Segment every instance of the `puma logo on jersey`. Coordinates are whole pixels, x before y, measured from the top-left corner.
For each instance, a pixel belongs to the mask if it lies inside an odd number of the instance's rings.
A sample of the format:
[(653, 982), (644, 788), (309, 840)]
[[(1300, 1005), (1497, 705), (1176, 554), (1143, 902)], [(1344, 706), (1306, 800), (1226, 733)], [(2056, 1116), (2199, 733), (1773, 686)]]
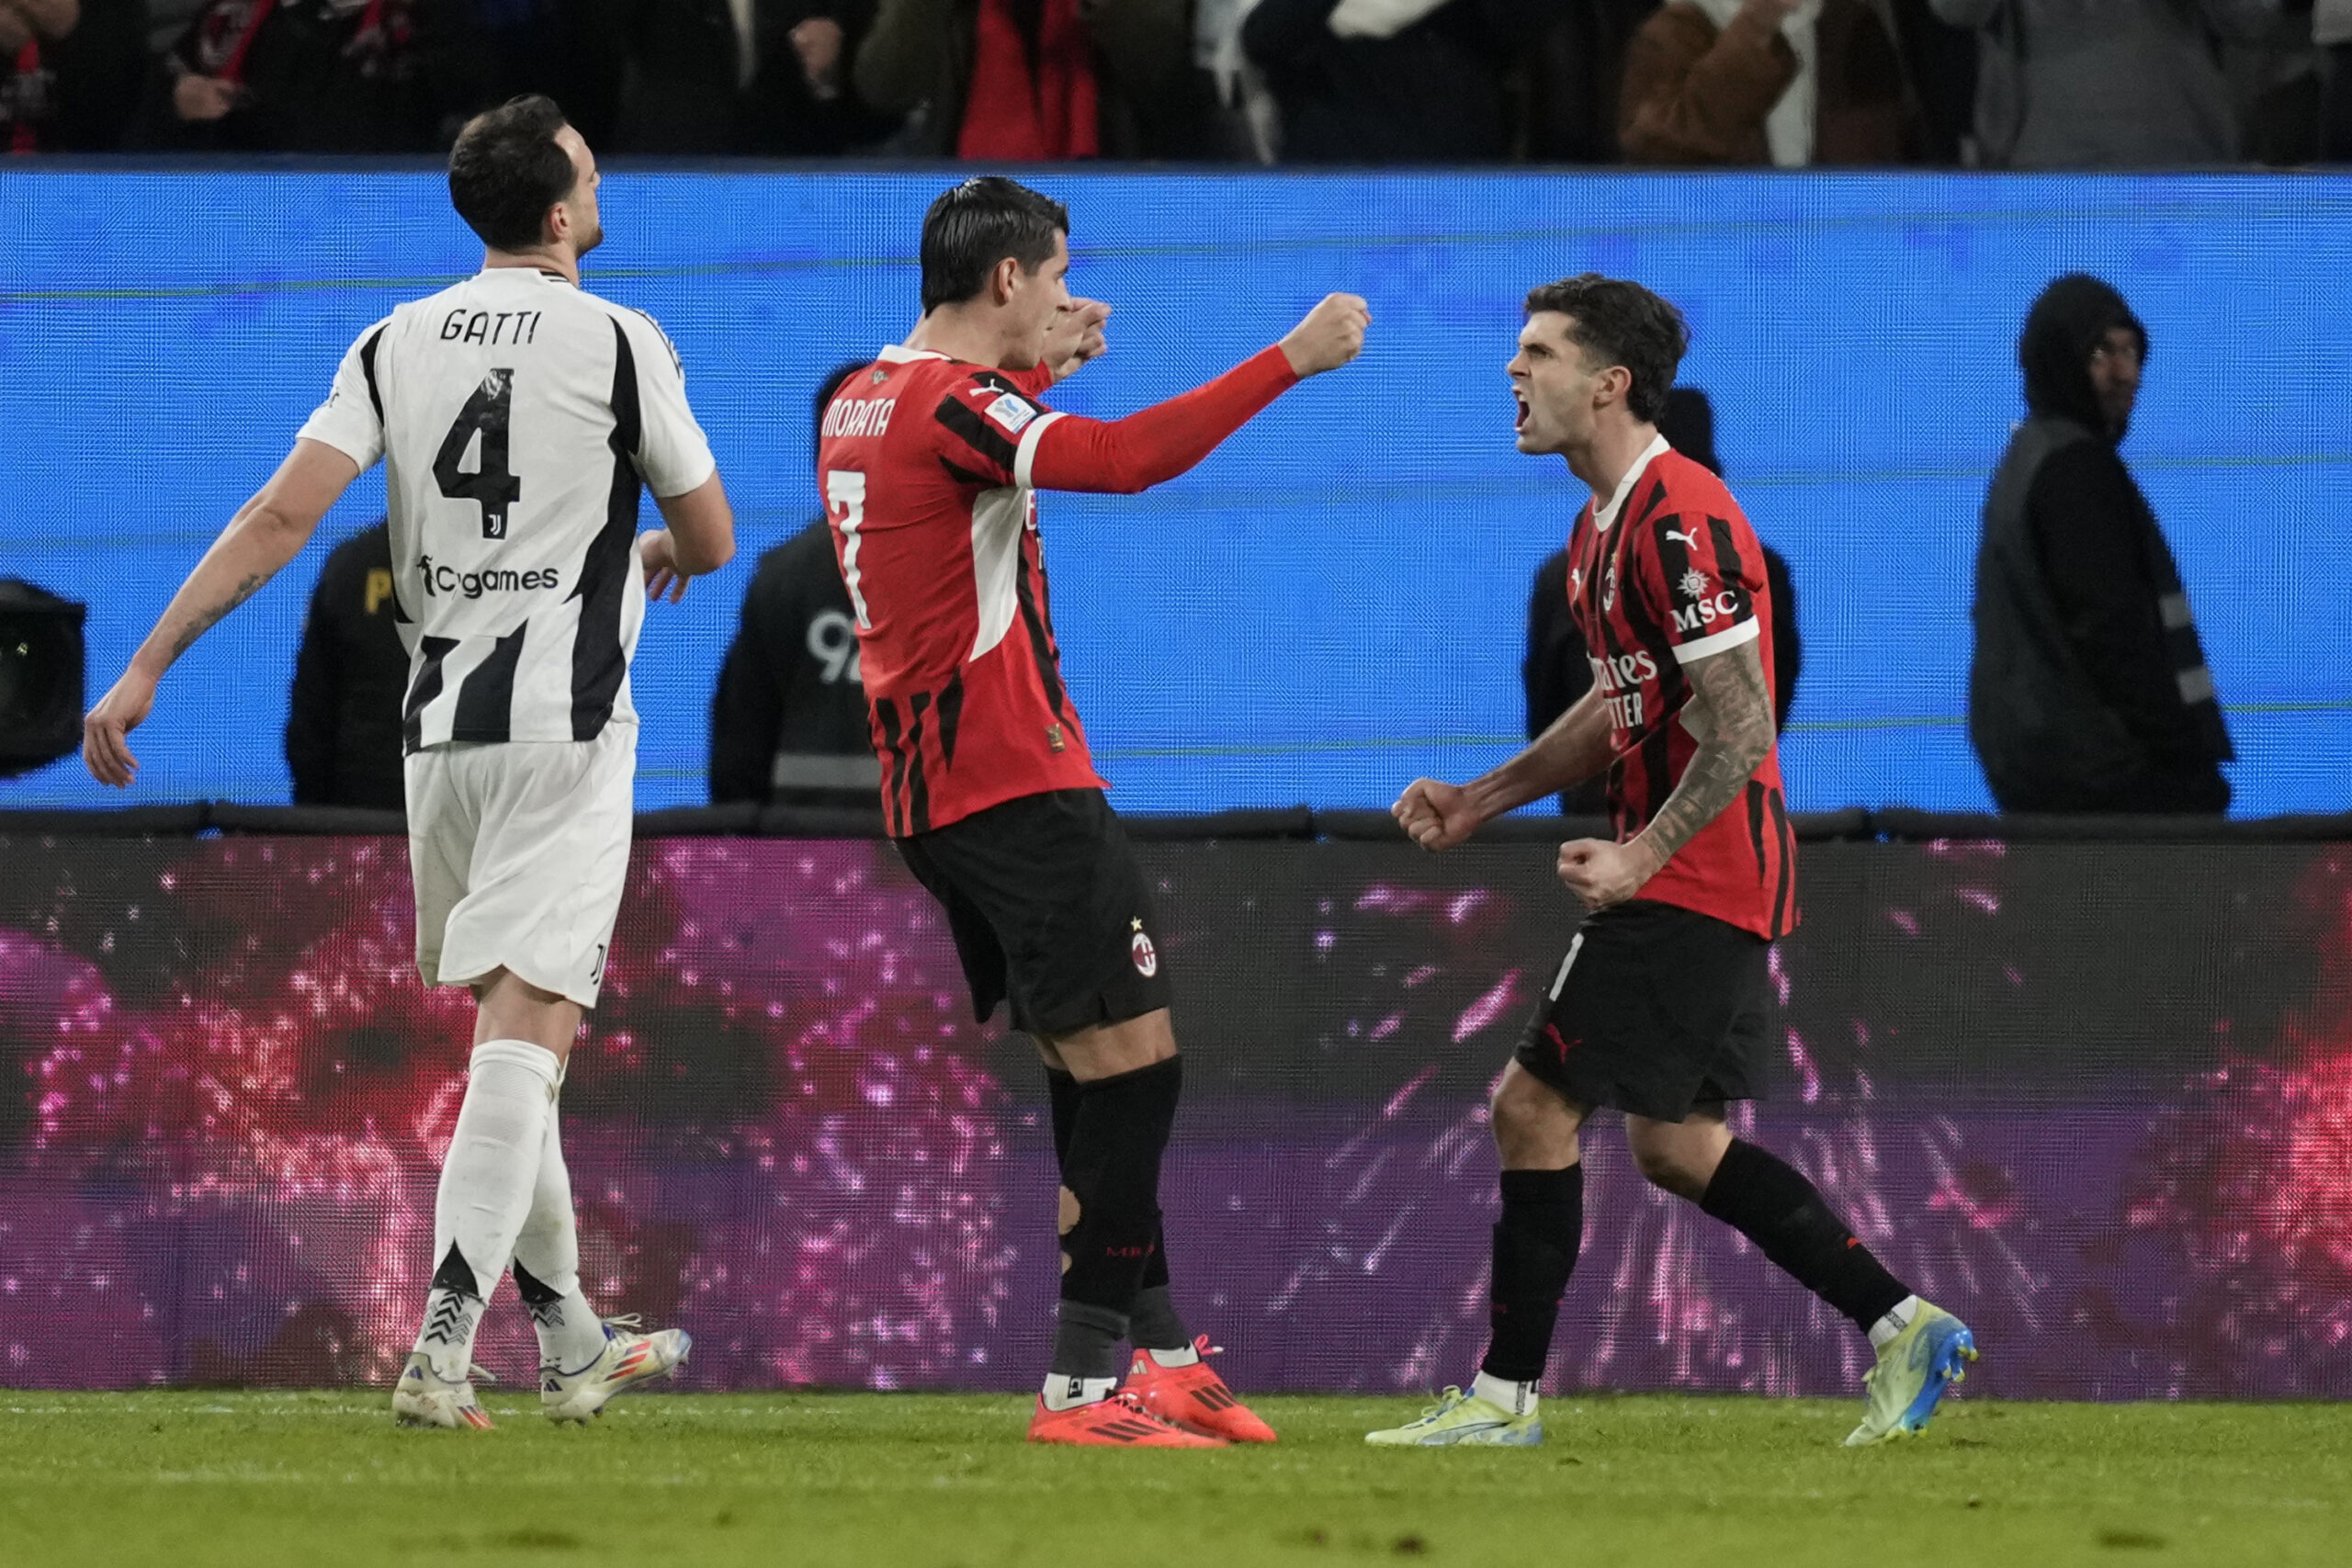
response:
[(1668, 529), (1663, 532), (1666, 538), (1679, 541), (1690, 547), (1696, 548), (1700, 543), (1694, 536), (1671, 529)]

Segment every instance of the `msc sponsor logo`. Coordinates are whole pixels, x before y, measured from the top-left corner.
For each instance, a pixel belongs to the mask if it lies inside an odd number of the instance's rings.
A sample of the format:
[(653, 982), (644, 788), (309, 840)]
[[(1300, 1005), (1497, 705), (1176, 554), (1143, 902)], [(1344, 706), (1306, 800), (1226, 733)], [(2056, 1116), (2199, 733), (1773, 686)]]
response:
[(458, 596), (470, 600), (495, 593), (552, 590), (560, 587), (560, 574), (555, 567), (519, 571), (510, 569), (488, 569), (468, 572), (434, 560), (428, 556), (419, 556), (416, 566), (428, 597)]
[(1729, 590), (1700, 599), (1690, 606), (1673, 611), (1672, 621), (1676, 631), (1686, 633), (1720, 622), (1730, 623), (1739, 619), (1741, 608), (1737, 595)]

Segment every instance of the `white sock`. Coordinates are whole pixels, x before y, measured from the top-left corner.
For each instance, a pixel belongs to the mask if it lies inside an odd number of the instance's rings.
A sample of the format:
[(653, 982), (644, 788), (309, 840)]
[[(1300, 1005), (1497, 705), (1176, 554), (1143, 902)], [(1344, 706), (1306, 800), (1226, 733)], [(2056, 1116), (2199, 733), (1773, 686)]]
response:
[(1867, 1330), (1869, 1340), (1874, 1350), (1881, 1349), (1894, 1338), (1914, 1320), (1922, 1303), (1917, 1294), (1905, 1297)]
[(560, 1140), (560, 1095), (549, 1110), (530, 1211), (517, 1235), (512, 1254), (519, 1289), (534, 1320), (543, 1364), (571, 1374), (582, 1371), (603, 1352), (606, 1341), (602, 1322), (580, 1289), (576, 1215)]
[(1100, 1402), (1109, 1396), (1118, 1382), (1115, 1378), (1091, 1378), (1049, 1374), (1045, 1382), (1041, 1394), (1047, 1410), (1063, 1411)]
[(437, 1376), (455, 1382), (469, 1376), (474, 1337), (484, 1302), (508, 1267), (516, 1236), (529, 1210), (560, 1069), (554, 1054), (528, 1042), (503, 1040), (481, 1043), (472, 1053), (469, 1080), (437, 1189), (435, 1233), (435, 1275), (415, 1349), (428, 1357)]
[(1193, 1366), (1200, 1363), (1201, 1356), (1196, 1347), (1187, 1346), (1177, 1349), (1149, 1349), (1148, 1355), (1159, 1367), (1171, 1369)]
[(1534, 1382), (1517, 1382), (1496, 1377), (1481, 1370), (1476, 1375), (1471, 1391), (1474, 1395), (1517, 1416), (1533, 1414), (1538, 1407), (1539, 1398)]

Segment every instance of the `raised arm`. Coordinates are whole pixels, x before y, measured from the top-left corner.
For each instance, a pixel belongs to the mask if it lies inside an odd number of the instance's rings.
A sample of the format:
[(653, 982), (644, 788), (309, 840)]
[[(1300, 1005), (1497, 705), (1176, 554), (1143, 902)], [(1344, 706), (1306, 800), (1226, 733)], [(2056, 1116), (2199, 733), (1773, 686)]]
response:
[(1772, 748), (1775, 731), (1771, 692), (1764, 677), (1760, 639), (1754, 637), (1682, 666), (1694, 691), (1680, 717), (1699, 745), (1672, 793), (1643, 832), (1623, 845), (1588, 840), (1563, 845), (1558, 873), (1570, 890), (1595, 909), (1629, 899), (1678, 852), (1737, 798)]
[(1461, 787), (1425, 778), (1409, 784), (1391, 810), (1408, 836), (1426, 850), (1440, 851), (1457, 845), (1486, 822), (1526, 804), (1579, 784), (1608, 766), (1611, 759), (1610, 724), (1601, 692), (1597, 685), (1574, 703), (1513, 759)]
[(1362, 298), (1338, 293), (1326, 298), (1280, 343), (1196, 389), (1119, 420), (1102, 422), (1057, 412), (1044, 414), (1024, 434), (1014, 467), (1015, 482), (1045, 490), (1131, 494), (1185, 473), (1295, 382), (1347, 364), (1360, 353), (1370, 312)]
[(127, 734), (149, 716), (161, 676), (199, 637), (262, 587), (301, 549), (324, 514), (361, 470), (344, 451), (317, 440), (303, 437), (262, 489), (246, 502), (203, 557), (136, 653), (125, 673), (85, 718), (84, 758), (94, 778), (120, 788), (136, 776), (138, 762), (127, 745)]

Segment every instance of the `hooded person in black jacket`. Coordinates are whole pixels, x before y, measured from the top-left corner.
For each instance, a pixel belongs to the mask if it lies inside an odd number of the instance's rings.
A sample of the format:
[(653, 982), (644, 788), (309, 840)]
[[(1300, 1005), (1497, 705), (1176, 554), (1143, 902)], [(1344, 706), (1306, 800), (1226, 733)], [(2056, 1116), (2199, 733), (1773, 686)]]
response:
[(1978, 558), (1970, 702), (1970, 734), (1996, 799), (2003, 810), (2077, 813), (2222, 813), (2231, 796), (2219, 764), (2234, 757), (2175, 560), (2149, 505), (2120, 456), (2147, 351), (2146, 330), (2112, 287), (2076, 273), (2052, 282), (2031, 308), (2018, 344), (2029, 411), (1992, 482)]

